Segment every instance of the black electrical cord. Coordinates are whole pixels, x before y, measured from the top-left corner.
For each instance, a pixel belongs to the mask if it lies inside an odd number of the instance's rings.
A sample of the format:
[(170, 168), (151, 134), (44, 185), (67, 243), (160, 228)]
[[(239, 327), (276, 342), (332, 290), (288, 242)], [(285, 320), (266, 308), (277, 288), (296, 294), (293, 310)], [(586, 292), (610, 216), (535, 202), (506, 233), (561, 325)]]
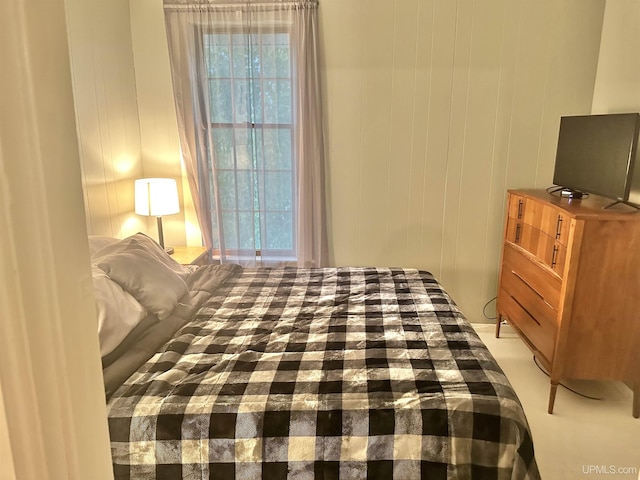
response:
[(497, 319), (497, 315), (492, 317), (488, 316), (486, 312), (487, 307), (494, 301), (497, 299), (497, 296), (491, 299), (484, 305), (483, 310), (483, 316), (488, 320), (495, 320)]
[[(563, 192), (571, 192), (572, 190), (568, 188), (552, 185), (554, 186), (547, 187), (546, 190), (547, 193), (561, 198), (571, 198), (571, 195), (564, 195)], [(584, 199), (589, 197), (589, 192), (578, 192), (582, 194), (580, 198)]]

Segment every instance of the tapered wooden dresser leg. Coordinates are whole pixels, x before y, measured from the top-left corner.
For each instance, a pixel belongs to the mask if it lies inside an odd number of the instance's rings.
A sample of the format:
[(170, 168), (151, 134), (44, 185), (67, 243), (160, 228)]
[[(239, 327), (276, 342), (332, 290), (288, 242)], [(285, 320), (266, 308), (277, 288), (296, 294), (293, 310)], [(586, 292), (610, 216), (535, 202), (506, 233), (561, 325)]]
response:
[(632, 413), (634, 418), (640, 418), (640, 382), (636, 382), (634, 385), (633, 396), (633, 409)]
[(551, 381), (549, 398), (548, 411), (549, 414), (552, 414), (554, 406), (556, 394), (558, 383), (557, 381)]
[(498, 338), (499, 338), (500, 330), (502, 319), (500, 315), (498, 315), (497, 318), (496, 322), (496, 326), (495, 337)]

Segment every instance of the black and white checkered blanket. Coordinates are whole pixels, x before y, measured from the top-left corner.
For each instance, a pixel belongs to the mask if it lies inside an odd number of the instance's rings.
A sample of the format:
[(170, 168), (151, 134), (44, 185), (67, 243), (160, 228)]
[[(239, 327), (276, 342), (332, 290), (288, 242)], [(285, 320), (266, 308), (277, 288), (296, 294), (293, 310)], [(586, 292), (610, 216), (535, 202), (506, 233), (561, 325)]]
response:
[(108, 405), (114, 471), (117, 479), (330, 479), (538, 479), (530, 432), (521, 405), (504, 374), (454, 303), (429, 273), (409, 269), (361, 268), (305, 269), (246, 269), (219, 288), (185, 327), (114, 394)]

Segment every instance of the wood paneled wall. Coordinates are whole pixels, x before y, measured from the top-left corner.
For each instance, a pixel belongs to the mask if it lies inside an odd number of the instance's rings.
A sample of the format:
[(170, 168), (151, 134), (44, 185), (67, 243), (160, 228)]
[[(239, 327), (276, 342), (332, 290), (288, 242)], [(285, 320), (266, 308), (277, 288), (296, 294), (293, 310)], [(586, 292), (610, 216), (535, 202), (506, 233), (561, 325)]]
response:
[(138, 231), (146, 232), (157, 239), (156, 219), (138, 216), (134, 212), (134, 180), (143, 177), (168, 177), (177, 179), (181, 198), (181, 213), (164, 218), (167, 245), (185, 245), (185, 231), (192, 233), (189, 238), (192, 244), (202, 243), (181, 164), (161, 0), (68, 0), (69, 40), (71, 56), (88, 233), (124, 237)]
[(88, 233), (121, 237), (140, 231), (147, 231), (147, 219), (134, 214), (134, 180), (143, 176), (137, 101), (128, 0), (68, 0), (67, 6), (69, 41), (80, 153), (87, 227)]
[(392, 265), (428, 269), (438, 277), (472, 321), (481, 321), (483, 307), (495, 294), (506, 189), (514, 187), (547, 187), (551, 184), (560, 115), (590, 112), (605, 4), (604, 0), (322, 0), (320, 4), (326, 126), (329, 164), (330, 234), (333, 259), (336, 265)]

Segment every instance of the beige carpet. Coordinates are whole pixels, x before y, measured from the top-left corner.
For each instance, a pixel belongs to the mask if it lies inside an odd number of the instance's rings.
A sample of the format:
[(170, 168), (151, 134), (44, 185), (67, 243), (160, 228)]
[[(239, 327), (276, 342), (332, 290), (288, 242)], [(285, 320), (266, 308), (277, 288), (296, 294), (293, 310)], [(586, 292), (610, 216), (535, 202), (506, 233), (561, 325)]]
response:
[(537, 460), (543, 480), (580, 479), (640, 479), (640, 420), (632, 417), (632, 391), (620, 382), (582, 381), (568, 381), (563, 383), (580, 394), (598, 399), (588, 399), (559, 386), (553, 415), (546, 414), (549, 391), (549, 379), (535, 364), (531, 353), (509, 326), (501, 328), (501, 338), (495, 339), (495, 325), (475, 323), (474, 327), (499, 363), (515, 389), (524, 407), (533, 435)]

